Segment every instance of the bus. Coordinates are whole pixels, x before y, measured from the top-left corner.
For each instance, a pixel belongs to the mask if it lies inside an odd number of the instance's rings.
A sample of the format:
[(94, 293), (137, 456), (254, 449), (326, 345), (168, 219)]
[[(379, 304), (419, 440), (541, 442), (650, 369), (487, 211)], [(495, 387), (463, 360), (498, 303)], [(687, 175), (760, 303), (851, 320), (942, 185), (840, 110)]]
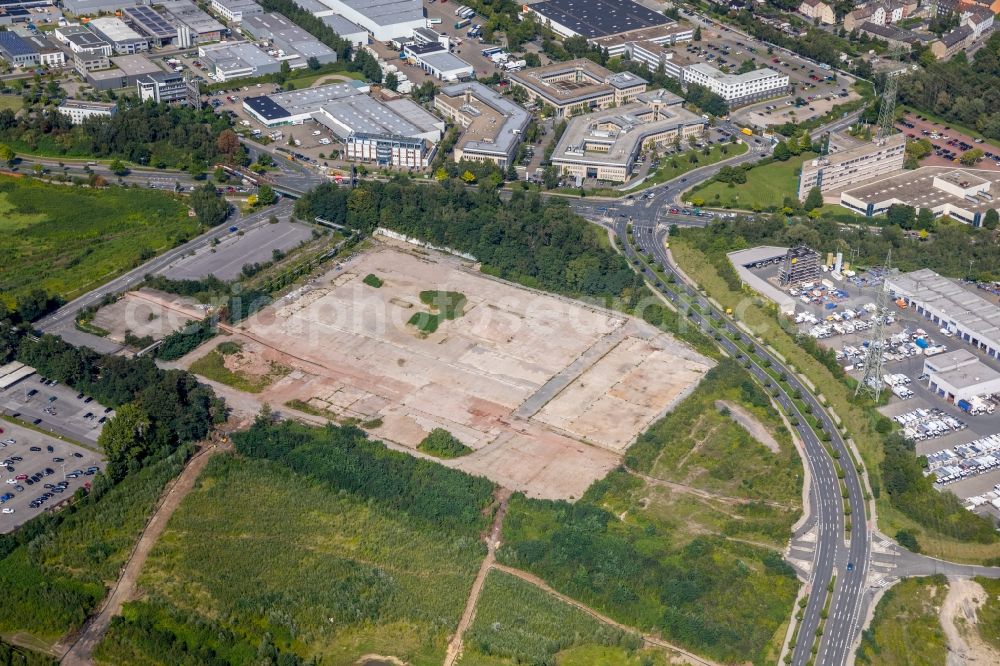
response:
[(739, 131), (745, 135), (749, 136), (753, 136), (753, 132), (751, 129), (747, 128), (743, 128)]

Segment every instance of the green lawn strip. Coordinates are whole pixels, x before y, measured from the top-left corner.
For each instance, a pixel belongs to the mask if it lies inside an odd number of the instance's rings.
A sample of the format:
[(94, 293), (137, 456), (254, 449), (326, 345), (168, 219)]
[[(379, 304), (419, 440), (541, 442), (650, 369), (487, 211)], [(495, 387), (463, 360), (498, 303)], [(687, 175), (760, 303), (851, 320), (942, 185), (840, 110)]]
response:
[(20, 110), (23, 106), (23, 98), (19, 96), (7, 95), (0, 95), (0, 111), (9, 110), (16, 112)]
[(417, 450), (442, 459), (448, 459), (460, 457), (473, 452), (473, 449), (465, 445), (448, 431), (442, 428), (434, 428), (418, 445)]
[(477, 603), (475, 620), (464, 637), (464, 650), (461, 665), (475, 664), (485, 655), (506, 664), (550, 664), (558, 651), (580, 645), (635, 648), (641, 646), (641, 638), (600, 622), (591, 616), (538, 588), (509, 574), (494, 570), (489, 573)]
[[(184, 613), (209, 618), (224, 618), (224, 629), (255, 645), (266, 632), (277, 647), (329, 663), (350, 663), (368, 653), (393, 655), (415, 665), (441, 664), (449, 635), (454, 631), (484, 551), (473, 526), (454, 531), (394, 509), (380, 499), (381, 482), (408, 484), (403, 469), (439, 465), (384, 451), (385, 463), (376, 458), (357, 458), (358, 450), (331, 448), (326, 429), (289, 428), (316, 438), (316, 444), (303, 444), (287, 453), (289, 463), (304, 455), (303, 468), (315, 471), (316, 477), (296, 473), (280, 462), (219, 455), (210, 462), (195, 488), (178, 509), (144, 568), (140, 586)], [(341, 487), (321, 471), (333, 455), (346, 465), (358, 464), (343, 479), (357, 485)], [(410, 485), (416, 493), (443, 493), (444, 486), (427, 477), (426, 491)], [(236, 447), (253, 453), (253, 435), (240, 435)], [(462, 473), (440, 468), (448, 478)], [(203, 539), (189, 539), (190, 534), (212, 535)], [(402, 467), (382, 469), (389, 460)], [(337, 431), (352, 439), (351, 429)], [(482, 508), (469, 505), (474, 516)], [(407, 504), (425, 506), (423, 499)], [(364, 448), (382, 446), (375, 441)]]
[(946, 638), (939, 619), (939, 609), (947, 593), (947, 579), (939, 575), (934, 577), (905, 579), (886, 591), (875, 610), (871, 626), (863, 634), (856, 658), (857, 663), (884, 666), (937, 666), (945, 663), (948, 650)]
[(700, 200), (704, 206), (758, 210), (777, 209), (783, 208), (785, 197), (796, 198), (798, 189), (798, 173), (806, 160), (814, 157), (815, 153), (806, 153), (785, 161), (774, 161), (763, 166), (757, 166), (747, 171), (747, 183), (737, 184), (712, 182), (699, 186), (684, 194), (685, 200), (696, 204)]
[(8, 305), (13, 305), (17, 297), (38, 288), (67, 300), (137, 265), (142, 261), (193, 235), (198, 229), (197, 221), (187, 216), (187, 205), (172, 195), (140, 188), (130, 189), (114, 187), (98, 190), (48, 184), (26, 178), (0, 177), (0, 232), (5, 240), (0, 245), (0, 292)]
[[(623, 192), (627, 194), (637, 192), (644, 189), (673, 179), (695, 169), (713, 164), (746, 153), (748, 149), (747, 144), (741, 142), (734, 144), (729, 143), (712, 145), (709, 149), (709, 154), (705, 155), (702, 150), (698, 149), (689, 150), (682, 153), (660, 156), (661, 166), (640, 184)], [(690, 159), (695, 155), (696, 161)]]

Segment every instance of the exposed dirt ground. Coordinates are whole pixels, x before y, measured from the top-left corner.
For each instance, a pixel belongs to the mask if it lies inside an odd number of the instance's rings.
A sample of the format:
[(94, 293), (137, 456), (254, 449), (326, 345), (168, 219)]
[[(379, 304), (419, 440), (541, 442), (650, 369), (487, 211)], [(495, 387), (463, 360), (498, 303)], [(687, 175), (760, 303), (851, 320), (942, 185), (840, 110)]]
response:
[(976, 581), (954, 578), (949, 580), (948, 593), (944, 600), (939, 614), (942, 626), (948, 641), (948, 651), (947, 666), (962, 666), (974, 664), (1000, 664), (1000, 653), (982, 640), (975, 626), (977, 622), (976, 615), (977, 611), (987, 599), (986, 591)]
[(724, 400), (717, 400), (715, 404), (717, 408), (725, 407), (729, 412), (731, 418), (747, 431), (752, 437), (765, 446), (772, 452), (776, 454), (780, 453), (780, 448), (778, 443), (771, 433), (759, 420), (737, 403)]
[(201, 320), (205, 315), (203, 308), (194, 300), (147, 288), (143, 288), (136, 291), (126, 292), (121, 299), (112, 304), (102, 307), (95, 315), (92, 323), (110, 333), (107, 337), (122, 344), (128, 330), (138, 337), (150, 336), (155, 340), (161, 339), (167, 335), (182, 328), (188, 320)]
[[(517, 287), (478, 273), (468, 261), (389, 242), (356, 257), (272, 305), (240, 325), (237, 333), (246, 354), (294, 368), (258, 396), (278, 409), (290, 400), (299, 400), (343, 418), (382, 422), (372, 433), (413, 450), (433, 428), (443, 427), (476, 451), (456, 461), (454, 466), (539, 498), (575, 498), (620, 462), (620, 455), (648, 425), (691, 391), (712, 363), (670, 336), (640, 321), (574, 301)], [(443, 322), (435, 333), (423, 336), (407, 322), (414, 313), (428, 310), (418, 297), (423, 290), (456, 290), (468, 298), (463, 317)], [(371, 272), (385, 282), (381, 288), (370, 287), (361, 280)]]

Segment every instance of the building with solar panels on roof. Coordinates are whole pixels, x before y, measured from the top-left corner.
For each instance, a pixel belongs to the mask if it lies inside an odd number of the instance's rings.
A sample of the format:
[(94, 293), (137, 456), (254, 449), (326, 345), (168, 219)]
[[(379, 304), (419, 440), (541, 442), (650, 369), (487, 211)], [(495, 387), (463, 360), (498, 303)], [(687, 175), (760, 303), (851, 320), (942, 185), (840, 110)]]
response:
[(177, 28), (175, 24), (149, 6), (141, 5), (135, 7), (131, 7), (123, 9), (123, 18), (126, 24), (148, 39), (153, 46), (160, 47), (173, 44), (177, 38)]
[(39, 53), (38, 48), (14, 32), (6, 31), (0, 31), (0, 57), (8, 61), (12, 66), (19, 67), (29, 67), (37, 64), (39, 59)]
[(541, 2), (526, 6), (524, 11), (534, 16), (540, 24), (546, 26), (564, 38), (578, 36), (595, 39), (655, 26), (674, 24), (673, 21), (661, 13), (647, 8), (631, 0), (544, 0)]
[(343, 156), (347, 159), (405, 168), (422, 168), (427, 166), (444, 130), (444, 122), (407, 98), (378, 99), (369, 95), (367, 86), (359, 82), (348, 82), (244, 99), (243, 108), (255, 119), (268, 128), (314, 122), (325, 126), (344, 144)]

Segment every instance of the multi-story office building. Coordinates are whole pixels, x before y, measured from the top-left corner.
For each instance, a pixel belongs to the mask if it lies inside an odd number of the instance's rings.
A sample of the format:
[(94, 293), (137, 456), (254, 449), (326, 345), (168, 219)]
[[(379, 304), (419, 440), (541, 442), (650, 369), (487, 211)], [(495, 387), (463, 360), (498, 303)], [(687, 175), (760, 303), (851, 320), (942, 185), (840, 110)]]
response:
[(529, 113), (507, 97), (478, 82), (462, 82), (443, 87), (434, 97), (434, 106), (440, 113), (463, 127), (463, 132), (454, 149), (455, 161), (467, 160), (492, 162), (503, 168), (513, 164), (524, 132), (531, 120)]
[(741, 74), (727, 74), (710, 65), (703, 63), (697, 63), (683, 68), (683, 83), (687, 85), (696, 84), (704, 87), (726, 100), (731, 108), (745, 105), (760, 100), (787, 93), (789, 86), (789, 77), (767, 67)]
[(117, 104), (112, 102), (96, 102), (84, 100), (71, 99), (67, 99), (58, 107), (59, 111), (70, 118), (73, 124), (80, 124), (85, 120), (92, 117), (109, 117), (113, 115), (117, 112)]
[[(883, 142), (866, 142), (806, 161), (802, 166), (799, 181), (798, 194), (799, 200), (804, 200), (813, 187), (818, 187), (824, 193), (845, 188), (872, 178), (889, 174), (901, 170), (905, 159), (905, 136), (899, 133), (888, 136)], [(831, 139), (831, 146), (835, 146), (838, 140), (848, 142), (848, 138), (834, 135)]]
[(212, 0), (210, 7), (217, 14), (232, 23), (240, 23), (245, 17), (264, 13), (263, 8), (258, 4), (252, 0)]
[(537, 101), (554, 107), (557, 118), (630, 103), (646, 90), (648, 81), (628, 72), (614, 73), (587, 59), (578, 59), (510, 73), (510, 79), (513, 85), (523, 88), (527, 94), (529, 101)]
[(121, 19), (114, 17), (101, 17), (92, 20), (86, 24), (86, 27), (103, 40), (112, 45), (114, 52), (123, 55), (129, 55), (149, 50), (149, 41), (130, 27)]

